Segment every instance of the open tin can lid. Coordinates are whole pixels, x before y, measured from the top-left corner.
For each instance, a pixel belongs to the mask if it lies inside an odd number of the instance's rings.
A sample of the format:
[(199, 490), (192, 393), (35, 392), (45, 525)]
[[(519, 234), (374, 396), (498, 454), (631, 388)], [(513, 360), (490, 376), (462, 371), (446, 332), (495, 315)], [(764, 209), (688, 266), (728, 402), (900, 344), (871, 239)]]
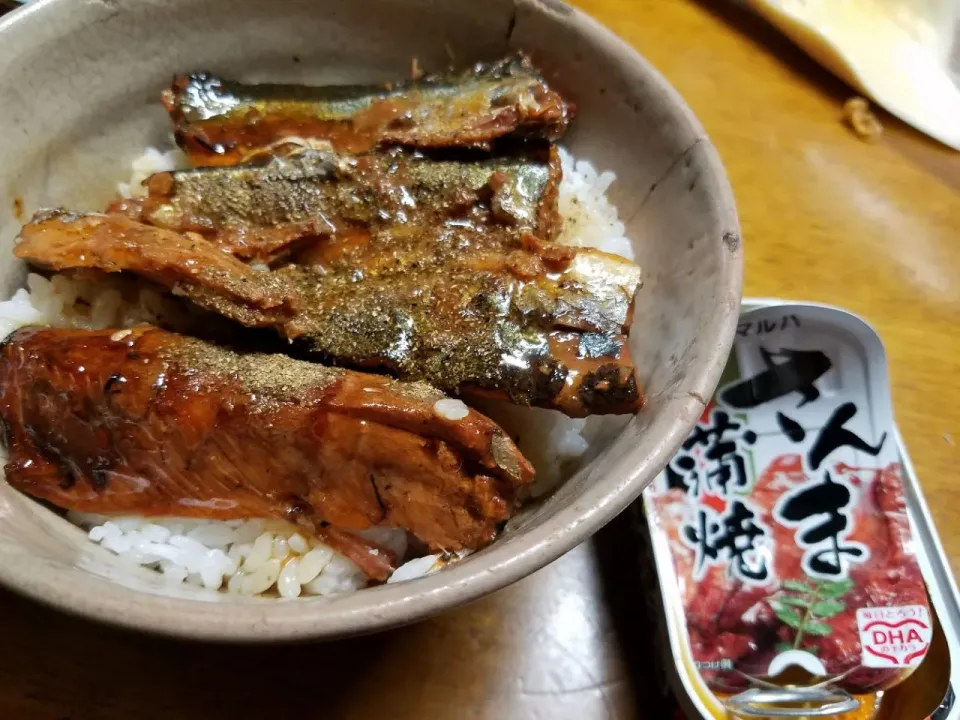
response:
[(784, 304), (743, 313), (733, 351), (717, 392), (680, 451), (644, 495), (656, 566), (669, 619), (682, 630), (686, 658), (674, 658), (678, 664), (688, 663), (736, 717), (830, 717), (857, 709), (855, 697), (887, 689), (907, 677), (927, 653), (933, 632), (927, 593), (912, 541), (893, 420), (885, 356), (878, 334), (860, 318), (839, 309), (809, 304)]

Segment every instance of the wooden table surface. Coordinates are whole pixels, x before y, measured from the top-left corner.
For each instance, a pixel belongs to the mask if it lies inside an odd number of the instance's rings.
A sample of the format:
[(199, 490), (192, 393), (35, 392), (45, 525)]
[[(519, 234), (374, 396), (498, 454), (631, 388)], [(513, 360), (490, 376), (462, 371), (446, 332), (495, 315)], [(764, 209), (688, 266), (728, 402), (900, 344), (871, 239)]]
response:
[[(747, 258), (746, 294), (813, 300), (841, 305), (866, 317), (880, 331), (889, 352), (897, 415), (955, 571), (960, 570), (960, 505), (955, 487), (960, 453), (960, 384), (957, 380), (960, 306), (960, 157), (882, 115), (887, 132), (879, 144), (862, 143), (842, 125), (840, 107), (852, 93), (760, 21), (728, 0), (581, 0), (577, 3), (632, 43), (664, 73), (698, 113), (728, 168), (741, 213)], [(0, 591), (0, 717), (63, 720), (151, 718), (288, 717), (426, 719), (469, 718), (668, 718), (667, 702), (660, 697), (639, 580), (628, 572), (634, 550), (623, 518), (555, 564), (493, 596), (413, 627), (349, 642), (289, 648), (201, 647), (123, 633), (64, 616)]]

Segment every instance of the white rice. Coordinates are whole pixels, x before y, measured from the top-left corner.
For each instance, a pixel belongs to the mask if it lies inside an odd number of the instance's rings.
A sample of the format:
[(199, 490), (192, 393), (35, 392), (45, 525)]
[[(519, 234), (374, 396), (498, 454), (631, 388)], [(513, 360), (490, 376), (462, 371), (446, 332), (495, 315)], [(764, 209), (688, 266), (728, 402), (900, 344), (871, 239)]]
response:
[(616, 174), (611, 171), (598, 172), (589, 161), (575, 158), (563, 148), (559, 148), (563, 172), (559, 196), (559, 211), (564, 220), (564, 227), (557, 241), (562, 244), (584, 247), (593, 247), (634, 260), (635, 258), (631, 242), (626, 236), (625, 225), (620, 221), (617, 209), (607, 198), (606, 193), (616, 179)]
[(5, 337), (14, 330), (25, 325), (44, 325), (63, 328), (99, 329), (112, 327), (129, 328), (141, 323), (156, 323), (166, 315), (175, 312), (173, 303), (152, 287), (118, 278), (108, 278), (94, 282), (69, 278), (62, 275), (54, 275), (48, 279), (35, 273), (26, 277), (26, 288), (21, 288), (9, 300), (0, 302), (0, 337)]
[(189, 161), (185, 153), (177, 147), (166, 152), (153, 147), (148, 147), (142, 154), (134, 159), (131, 164), (131, 176), (128, 182), (117, 183), (117, 191), (123, 197), (134, 197), (146, 195), (146, 190), (142, 183), (154, 173), (184, 169), (189, 167)]
[[(302, 594), (330, 596), (355, 590), (366, 586), (366, 577), (357, 565), (325, 545), (300, 533), (295, 527), (281, 521), (256, 519), (217, 521), (177, 518), (112, 517), (70, 511), (68, 520), (87, 530), (89, 539), (110, 551), (140, 565), (157, 569), (172, 584), (186, 583), (212, 590), (224, 588), (227, 592), (244, 595), (258, 595), (273, 589), (283, 598), (295, 598)], [(383, 545), (402, 557), (406, 553), (407, 539), (405, 531), (391, 528), (374, 528), (357, 534)]]
[[(70, 511), (67, 519), (84, 529), (92, 542), (139, 565), (156, 569), (170, 582), (246, 595), (275, 593), (284, 598), (312, 595), (331, 596), (365, 587), (366, 578), (355, 563), (282, 521), (253, 519), (220, 521), (177, 518), (110, 517)], [(150, 286), (114, 279), (92, 282), (55, 275), (49, 279), (31, 273), (26, 286), (0, 305), (0, 339), (25, 324), (72, 328), (129, 328), (141, 322), (155, 323), (177, 310), (168, 298)], [(487, 402), (477, 405), (517, 439), (520, 448), (538, 471), (532, 495), (543, 495), (569, 476), (593, 448), (617, 431), (629, 419), (596, 417), (584, 420), (570, 419), (555, 411)], [(605, 196), (616, 175), (610, 171), (599, 173), (588, 161), (577, 160), (561, 148), (563, 175), (559, 203), (565, 226), (558, 241), (567, 245), (595, 247), (633, 259), (633, 252), (615, 208)], [(153, 173), (188, 167), (187, 157), (178, 149), (165, 151), (149, 148), (132, 162), (131, 179), (117, 186), (122, 196), (142, 195), (142, 182)], [(470, 554), (466, 552), (410, 558), (389, 577), (388, 584), (430, 575)], [(407, 534), (396, 528), (378, 527), (356, 533), (404, 556), (407, 550)], [(462, 413), (460, 400), (450, 400), (437, 409), (439, 414)]]

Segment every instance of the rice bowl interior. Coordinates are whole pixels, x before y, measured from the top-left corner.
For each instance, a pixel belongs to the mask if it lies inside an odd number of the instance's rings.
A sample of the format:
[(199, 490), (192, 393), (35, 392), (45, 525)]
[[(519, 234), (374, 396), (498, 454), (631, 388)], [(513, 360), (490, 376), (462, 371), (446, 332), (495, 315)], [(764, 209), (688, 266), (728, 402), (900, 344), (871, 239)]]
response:
[[(145, 144), (166, 146), (153, 102), (171, 67), (214, 66), (252, 79), (285, 78), (319, 83), (365, 80), (398, 73), (416, 55), (424, 67), (443, 67), (448, 60), (440, 36), (463, 58), (497, 56), (504, 48), (503, 27), (511, 27), (510, 44), (530, 48), (579, 103), (580, 114), (568, 148), (617, 179), (576, 166), (585, 188), (564, 194), (564, 215), (583, 191), (608, 194), (626, 229), (609, 233), (611, 217), (603, 211), (605, 241), (626, 237), (645, 273), (644, 302), (635, 315), (633, 348), (650, 400), (644, 412), (621, 431), (588, 421), (541, 422), (553, 413), (534, 409), (514, 421), (549, 439), (536, 443), (559, 451), (545, 463), (530, 453), (542, 476), (569, 459), (561, 485), (517, 515), (494, 546), (417, 582), (387, 584), (361, 592), (292, 603), (204, 589), (203, 567), (176, 584), (180, 572), (144, 569), (104, 548), (104, 542), (125, 551), (124, 536), (139, 531), (141, 540), (164, 542), (177, 535), (214, 550), (228, 531), (167, 521), (145, 524), (137, 518), (113, 519), (74, 517), (83, 531), (3, 486), (0, 532), (0, 580), (36, 598), (85, 615), (138, 628), (197, 637), (263, 639), (329, 637), (396, 625), (477, 597), (529, 573), (580, 542), (618, 512), (653, 478), (688, 432), (715, 386), (735, 329), (740, 287), (739, 229), (723, 170), (700, 126), (668, 85), (633, 51), (578, 12), (537, 2), (445, 3), (376, 0), (360, 9), (343, 2), (283, 2), (279, 8), (252, 1), (203, 3), (203, 12), (218, 18), (214, 32), (195, 29), (198, 7), (194, 1), (131, 4), (115, 13), (104, 5), (48, 0), (0, 24), (0, 59), (11, 81), (0, 92), (0, 116), (13, 132), (0, 142), (3, 187), (8, 198), (20, 197), (27, 211), (60, 203), (78, 207), (102, 207)], [(6, 330), (64, 312), (84, 290), (26, 279), (21, 264), (3, 265)], [(154, 297), (126, 296), (94, 303), (99, 322), (110, 324), (135, 305), (142, 318), (162, 311)], [(20, 223), (9, 203), (0, 209), (0, 233), (7, 253)], [(76, 64), (79, 48), (99, 48), (67, 83), (60, 68)], [(256, 527), (228, 527), (243, 546)], [(302, 563), (316, 549), (292, 539)], [(434, 568), (434, 560), (417, 560), (414, 578)], [(284, 547), (274, 536), (266, 563)], [(332, 591), (349, 589), (350, 568), (341, 568), (348, 582)], [(230, 572), (222, 572), (219, 584), (230, 586)], [(95, 528), (99, 547), (84, 537)]]
[[(362, 571), (347, 558), (283, 522), (264, 520), (209, 520), (100, 515), (70, 511), (65, 517), (87, 532), (89, 540), (135, 565), (158, 570), (171, 585), (185, 583), (207, 591), (220, 590), (246, 595), (271, 594), (286, 598), (310, 595), (334, 595), (363, 588), (368, 582)], [(179, 310), (154, 287), (127, 281), (84, 281), (57, 274), (49, 278), (30, 273), (25, 286), (0, 305), (0, 336), (7, 337), (15, 328), (31, 325), (71, 328), (130, 328), (142, 323), (154, 323)], [(554, 411), (512, 406), (501, 402), (481, 403), (482, 409), (518, 438), (521, 449), (534, 464), (538, 473), (532, 496), (544, 496), (576, 470), (591, 445), (609, 441), (629, 419), (625, 417), (568, 418)], [(614, 172), (598, 172), (588, 160), (576, 159), (561, 148), (563, 171), (559, 202), (564, 224), (558, 243), (592, 247), (633, 259), (633, 249), (616, 211), (605, 195), (616, 179)], [(469, 551), (439, 555), (423, 554), (407, 557), (407, 536), (402, 529), (383, 527), (360, 532), (386, 545), (408, 560), (386, 582), (409, 580), (439, 571), (450, 563), (468, 556)], [(117, 193), (124, 198), (144, 194), (143, 183), (155, 173), (190, 167), (181, 150), (149, 147), (132, 161), (131, 178), (117, 184)]]

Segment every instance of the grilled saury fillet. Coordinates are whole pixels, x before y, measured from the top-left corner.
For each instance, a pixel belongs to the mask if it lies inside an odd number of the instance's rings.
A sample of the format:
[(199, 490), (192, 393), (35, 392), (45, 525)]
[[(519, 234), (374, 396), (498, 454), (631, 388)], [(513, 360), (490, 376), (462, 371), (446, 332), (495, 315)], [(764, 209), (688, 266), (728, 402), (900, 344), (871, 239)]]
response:
[[(322, 272), (299, 264), (271, 270), (255, 270), (201, 237), (144, 225), (119, 214), (78, 216), (50, 213), (38, 216), (24, 227), (14, 253), (22, 259), (52, 270), (90, 269), (108, 272), (130, 271), (154, 280), (206, 308), (250, 327), (272, 327), (318, 356), (357, 367), (386, 369), (405, 379), (425, 380), (445, 391), (509, 397), (516, 402), (557, 408), (573, 416), (634, 412), (643, 404), (626, 339), (640, 277), (638, 267), (622, 258), (594, 250), (567, 248), (559, 270), (555, 249), (531, 239), (528, 249), (473, 251), (469, 245), (440, 259), (420, 262), (422, 252), (397, 253), (395, 259), (406, 269), (392, 274), (381, 249), (357, 257), (370, 259), (366, 265), (353, 259), (345, 272)], [(454, 250), (462, 245), (460, 234), (446, 238)]]
[(348, 237), (355, 246), (358, 238), (373, 232), (411, 233), (411, 228), (440, 228), (446, 226), (472, 230), (475, 239), (489, 238), (487, 245), (499, 247), (503, 240), (526, 232), (548, 241), (557, 234), (560, 223), (557, 201), (561, 169), (555, 149), (545, 147), (502, 156), (437, 159), (398, 149), (360, 156), (344, 155), (322, 150), (304, 150), (291, 155), (274, 157), (269, 163), (157, 173), (147, 181), (147, 197), (119, 200), (109, 209), (169, 230), (198, 232), (242, 259), (269, 262), (292, 257), (333, 235)]
[(162, 98), (173, 120), (176, 140), (197, 165), (236, 164), (277, 149), (291, 140), (328, 139), (336, 149), (360, 153), (385, 143), (423, 148), (454, 147), (488, 148), (491, 142), (504, 136), (558, 140), (565, 131), (574, 109), (549, 87), (524, 55), (516, 55), (491, 64), (479, 64), (460, 74), (432, 76), (409, 82), (368, 86), (339, 86), (313, 87), (271, 84), (251, 85), (227, 80), (205, 72), (177, 76)]
[(23, 328), (0, 346), (0, 409), (9, 451), (6, 478), (15, 488), (64, 508), (91, 512), (219, 518), (268, 517), (288, 519), (350, 556), (373, 578), (384, 579), (393, 567), (389, 551), (369, 547), (350, 531), (381, 524), (408, 529), (434, 550), (476, 549), (490, 542), (516, 506), (519, 491), (532, 480), (533, 470), (502, 430), (486, 417), (461, 405), (454, 414), (444, 410), (444, 396), (433, 387), (294, 360), (280, 355), (244, 354), (147, 326), (128, 330), (85, 331)]

